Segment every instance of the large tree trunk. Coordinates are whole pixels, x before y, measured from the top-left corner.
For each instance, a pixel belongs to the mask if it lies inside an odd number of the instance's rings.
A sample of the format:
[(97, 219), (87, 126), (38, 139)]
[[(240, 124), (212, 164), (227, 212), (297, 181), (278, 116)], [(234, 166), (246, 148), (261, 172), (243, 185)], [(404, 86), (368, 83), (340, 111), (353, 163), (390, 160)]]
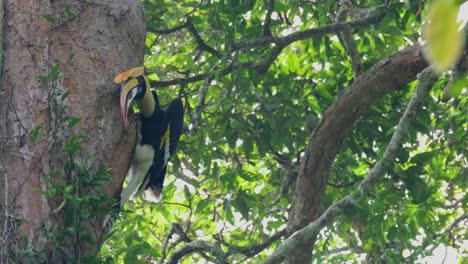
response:
[[(0, 199), (2, 208), (0, 234), (9, 236), (10, 241), (15, 241), (15, 231), (3, 229), (6, 222), (10, 227), (19, 226), (19, 233), (27, 238), (29, 245), (37, 249), (45, 249), (47, 256), (51, 257), (50, 239), (44, 236), (44, 230), (54, 231), (63, 227), (66, 207), (71, 203), (66, 203), (64, 209), (53, 212), (64, 199), (60, 194), (47, 198), (37, 190), (48, 192), (50, 185), (44, 181), (53, 170), (58, 172), (56, 183), (71, 181), (65, 175), (63, 167), (66, 154), (60, 145), (53, 145), (54, 138), (67, 138), (66, 131), (53, 131), (48, 138), (31, 141), (31, 134), (38, 125), (44, 126), (40, 131), (45, 132), (59, 117), (59, 111), (64, 110), (64, 115), (77, 117), (81, 120), (70, 133), (87, 135), (92, 138), (82, 144), (84, 150), (75, 157), (82, 157), (86, 154), (91, 154), (90, 163), (97, 165), (102, 163), (112, 169), (113, 182), (105, 188), (110, 197), (117, 193), (126, 174), (135, 137), (134, 133), (123, 132), (118, 109), (118, 91), (112, 79), (119, 72), (129, 68), (142, 65), (146, 25), (144, 11), (139, 0), (54, 1), (14, 0), (4, 0), (3, 41), (4, 60), (3, 71), (0, 86)], [(101, 244), (101, 219), (91, 218), (84, 227), (90, 234), (96, 245)], [(39, 75), (49, 76), (56, 61), (60, 62), (58, 80), (45, 83), (38, 80)], [(6, 243), (0, 246), (0, 262), (4, 263), (15, 248), (9, 248)], [(59, 100), (62, 92), (70, 92), (62, 107), (53, 106), (53, 99)], [(77, 251), (81, 255), (95, 253), (98, 248), (86, 246)], [(76, 257), (76, 248), (64, 248), (66, 255), (73, 251)], [(66, 63), (73, 53), (75, 59)], [(55, 87), (55, 94), (51, 94), (51, 87)]]

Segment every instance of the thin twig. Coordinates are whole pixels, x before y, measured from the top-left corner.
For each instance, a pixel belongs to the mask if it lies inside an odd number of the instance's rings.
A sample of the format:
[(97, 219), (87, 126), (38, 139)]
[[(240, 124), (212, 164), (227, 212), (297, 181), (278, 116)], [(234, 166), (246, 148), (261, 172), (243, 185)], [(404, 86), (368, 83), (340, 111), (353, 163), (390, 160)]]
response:
[(220, 59), (222, 57), (221, 53), (210, 46), (202, 39), (199, 33), (191, 21), (190, 18), (187, 18), (187, 24), (186, 22), (189, 31), (195, 39), (198, 47), (201, 51), (205, 51), (208, 52), (216, 57)]
[(457, 218), (443, 231), (432, 236), (426, 238), (423, 243), (421, 247), (422, 248), (424, 249), (428, 247), (431, 242), (432, 244), (429, 250), (430, 251), (432, 252), (438, 245), (438, 243), (433, 243), (434, 241), (435, 240), (441, 237), (449, 236), (451, 235), (453, 230), (463, 221), (468, 220), (468, 212), (465, 212), (465, 213)]
[(160, 34), (162, 35), (174, 33), (183, 29), (187, 27), (188, 27), (188, 23), (186, 21), (185, 23), (175, 26), (171, 28), (163, 29), (159, 29), (147, 28), (147, 31), (156, 34)]
[(162, 251), (160, 261), (159, 263), (164, 263), (164, 261), (166, 258), (167, 251), (167, 247), (169, 242), (172, 238), (173, 234), (175, 233), (175, 229), (173, 225), (170, 230), (168, 235), (166, 237), (162, 244)]
[[(357, 49), (354, 39), (353, 35), (350, 29), (345, 29), (337, 34), (340, 41), (344, 47), (347, 54), (351, 61), (351, 65), (354, 72), (354, 78), (357, 78), (363, 72), (363, 68), (360, 59), (361, 61), (360, 55)], [(335, 22), (339, 23), (345, 21), (347, 12), (352, 6), (351, 0), (340, 0), (340, 8), (335, 18)]]
[(273, 0), (269, 0), (268, 3), (268, 8), (265, 20), (263, 27), (263, 32), (264, 36), (272, 36), (270, 28), (271, 20), (273, 18), (271, 18), (274, 8), (275, 1)]

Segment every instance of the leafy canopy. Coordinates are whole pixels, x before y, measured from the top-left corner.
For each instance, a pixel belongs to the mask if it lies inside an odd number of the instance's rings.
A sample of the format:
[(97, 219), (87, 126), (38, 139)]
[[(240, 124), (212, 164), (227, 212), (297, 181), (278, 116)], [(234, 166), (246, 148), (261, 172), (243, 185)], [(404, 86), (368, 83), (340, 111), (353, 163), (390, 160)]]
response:
[[(336, 22), (335, 17), (340, 8), (338, 1), (264, 1), (256, 0), (190, 1), (143, 0), (149, 22), (146, 43), (145, 66), (163, 105), (173, 98), (182, 96), (186, 109), (186, 127), (176, 156), (172, 160), (163, 192), (164, 201), (156, 203), (139, 200), (127, 207), (114, 227), (114, 233), (102, 249), (103, 254), (117, 263), (142, 263), (170, 258), (175, 251), (191, 241), (218, 242), (232, 263), (257, 263), (269, 256), (281, 242), (279, 235), (268, 241), (269, 237), (285, 229), (294, 200), (295, 180), (299, 170), (299, 160), (313, 131), (319, 123), (323, 113), (354, 80), (354, 71), (342, 41), (336, 32), (321, 34), (288, 43), (272, 42), (269, 36), (279, 37)], [(314, 257), (318, 263), (383, 259), (391, 263), (411, 262), (428, 255), (440, 244), (459, 248), (466, 234), (466, 211), (468, 179), (466, 154), (468, 97), (460, 96), (442, 103), (443, 89), (448, 81), (443, 76), (436, 84), (430, 96), (407, 133), (406, 141), (392, 169), (363, 202), (321, 232), (314, 247)], [(415, 83), (410, 84), (387, 96), (369, 110), (350, 132), (333, 164), (323, 206), (327, 207), (354, 190), (370, 169), (381, 157), (414, 89)], [(420, 36), (422, 16), (427, 10), (427, 1), (392, 1), (381, 17), (350, 30), (364, 71), (402, 48), (416, 44)], [(349, 13), (345, 21), (353, 21), (382, 12), (384, 1), (357, 1), (348, 9), (364, 13)], [(216, 257), (207, 251), (181, 259), (181, 264), (212, 260)], [(258, 252), (247, 246), (258, 245), (262, 248)]]

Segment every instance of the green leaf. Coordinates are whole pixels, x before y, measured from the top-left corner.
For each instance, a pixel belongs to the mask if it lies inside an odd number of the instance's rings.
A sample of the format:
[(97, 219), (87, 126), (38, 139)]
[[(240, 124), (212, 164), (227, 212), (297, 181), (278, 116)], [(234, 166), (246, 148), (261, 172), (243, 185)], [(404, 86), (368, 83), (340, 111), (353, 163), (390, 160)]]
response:
[(51, 197), (51, 195), (49, 191), (47, 191), (40, 189), (35, 189), (36, 192), (43, 195), (47, 197)]
[(243, 197), (238, 195), (232, 202), (232, 204), (242, 215), (244, 219), (248, 220), (249, 218), (249, 207), (248, 207), (246, 202), (243, 198)]
[(70, 139), (66, 141), (64, 145), (64, 148), (70, 155), (74, 155), (81, 147), (80, 143), (84, 140), (88, 139), (89, 137), (85, 135), (75, 135), (70, 138)]
[(60, 66), (60, 63), (58, 62), (56, 62), (52, 68), (49, 75), (53, 81), (54, 80), (57, 78)]
[(299, 69), (300, 65), (298, 57), (293, 53), (291, 53), (287, 58), (287, 65), (290, 71), (291, 72), (295, 72)]
[(39, 75), (38, 78), (38, 79), (42, 84), (47, 85), (48, 83), (48, 77), (47, 77), (43, 75)]
[(425, 20), (426, 23), (423, 28), (423, 39), (427, 42), (425, 48), (425, 55), (438, 72), (444, 72), (454, 65), (461, 55), (463, 48), (465, 39), (464, 34), (464, 30), (460, 29), (460, 25), (457, 21), (458, 9), (457, 5), (451, 1), (445, 0), (436, 0), (432, 1)]
[(63, 93), (61, 96), (61, 100), (64, 101), (70, 94), (70, 92), (66, 91), (68, 92)]
[(71, 63), (75, 57), (76, 53), (74, 52), (72, 52), (68, 58), (67, 61), (67, 63)]
[(397, 238), (398, 230), (395, 226), (391, 226), (389, 230), (387, 235), (387, 239), (390, 241), (392, 241), (396, 239)]
[(74, 213), (75, 206), (73, 202), (71, 202), (70, 201), (69, 206), (66, 207), (65, 212), (65, 216), (64, 223), (65, 227), (70, 227), (73, 225), (74, 217), (75, 211)]
[(79, 118), (68, 116), (63, 120), (68, 121), (68, 128), (70, 129), (74, 127), (75, 125), (79, 123), (81, 119)]
[(207, 199), (203, 199), (199, 201), (196, 207), (195, 212), (195, 213), (199, 213), (203, 212), (206, 207), (208, 206), (210, 201)]
[(54, 214), (55, 214), (59, 212), (66, 204), (67, 200), (63, 200), (61, 204), (55, 209), (51, 212)]
[(52, 23), (54, 23), (56, 21), (54, 17), (51, 17), (53, 16), (47, 13), (45, 13), (40, 16), (49, 22)]
[(71, 3), (66, 3), (64, 8), (65, 12), (68, 16), (75, 16), (76, 14), (76, 13), (73, 9), (73, 7)]
[(234, 216), (231, 208), (229, 204), (225, 207), (226, 220), (233, 225), (235, 224), (234, 220)]
[(412, 202), (415, 204), (419, 204), (425, 201), (430, 197), (431, 193), (431, 191), (427, 183), (422, 179), (418, 176), (414, 174), (410, 174), (412, 175), (408, 175), (408, 177), (405, 182), (407, 185), (408, 189), (410, 192), (413, 199)]
[(126, 254), (124, 259), (124, 263), (140, 263), (140, 261), (139, 261), (137, 256), (138, 256), (136, 252), (133, 250), (130, 251), (126, 253), (128, 254)]
[(34, 143), (36, 143), (36, 141), (39, 135), (40, 135), (39, 132), (40, 134), (40, 129), (44, 127), (41, 125), (37, 125), (34, 129), (32, 133), (31, 134), (31, 141)]
[(187, 186), (188, 185), (184, 185), (184, 193), (186, 201), (191, 201), (191, 194)]

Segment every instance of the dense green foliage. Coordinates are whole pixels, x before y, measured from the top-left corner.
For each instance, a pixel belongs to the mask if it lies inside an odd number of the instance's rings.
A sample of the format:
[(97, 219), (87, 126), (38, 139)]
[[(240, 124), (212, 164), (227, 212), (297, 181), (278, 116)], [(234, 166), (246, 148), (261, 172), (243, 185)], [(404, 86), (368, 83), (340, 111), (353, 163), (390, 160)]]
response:
[[(286, 227), (294, 200), (295, 178), (298, 172), (300, 158), (315, 127), (319, 124), (322, 114), (354, 80), (354, 74), (345, 49), (335, 33), (293, 42), (284, 47), (277, 57), (272, 55), (279, 44), (252, 45), (248, 48), (243, 40), (255, 40), (268, 33), (278, 37), (302, 30), (319, 27), (336, 22), (330, 14), (337, 13), (340, 7), (337, 1), (275, 1), (270, 20), (268, 16), (271, 1), (250, 0), (188, 1), (143, 0), (148, 18), (145, 65), (163, 104), (168, 104), (172, 98), (182, 96), (186, 109), (186, 126), (177, 154), (169, 168), (161, 202), (150, 202), (139, 199), (125, 208), (102, 252), (117, 263), (147, 263), (151, 260), (167, 259), (179, 248), (188, 242), (200, 240), (220, 243), (224, 251), (261, 243)], [(382, 259), (390, 263), (411, 262), (431, 254), (434, 248), (441, 244), (458, 248), (468, 233), (466, 227), (468, 174), (466, 168), (467, 118), (468, 97), (460, 96), (446, 102), (442, 100), (447, 78), (441, 77), (406, 136), (406, 142), (392, 169), (364, 201), (321, 232), (314, 248), (314, 256), (318, 263)], [(397, 92), (388, 95), (365, 114), (346, 139), (333, 165), (323, 208), (327, 207), (354, 190), (370, 169), (380, 158), (415, 87), (415, 83), (410, 83)], [(426, 8), (426, 1), (392, 2), (384, 18), (352, 31), (364, 70), (401, 49), (419, 42), (422, 16)], [(258, 254), (231, 254), (228, 261), (256, 263), (267, 257), (282, 242), (278, 239)], [(182, 264), (214, 258), (209, 252), (184, 257)], [(354, 1), (354, 7), (367, 8), (382, 5), (384, 0)], [(360, 18), (347, 17), (348, 21)]]

